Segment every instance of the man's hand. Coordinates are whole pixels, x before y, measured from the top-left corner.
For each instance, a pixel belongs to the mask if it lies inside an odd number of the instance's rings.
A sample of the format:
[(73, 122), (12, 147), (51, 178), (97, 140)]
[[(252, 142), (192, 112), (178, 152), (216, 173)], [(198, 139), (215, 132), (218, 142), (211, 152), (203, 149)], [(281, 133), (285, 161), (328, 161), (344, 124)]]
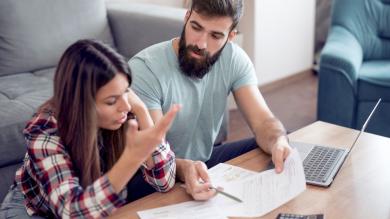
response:
[(291, 151), (291, 147), (290, 147), (286, 136), (280, 136), (274, 145), (271, 150), (272, 160), (275, 166), (275, 170), (278, 174), (279, 173), (283, 171), (284, 161), (287, 158)]
[(194, 161), (181, 159), (177, 159), (177, 172), (182, 181), (184, 181), (185, 185), (186, 192), (192, 196), (196, 200), (207, 200), (215, 196), (217, 192), (213, 189), (210, 189), (211, 185), (209, 176), (207, 170), (207, 166), (203, 162), (199, 161)]

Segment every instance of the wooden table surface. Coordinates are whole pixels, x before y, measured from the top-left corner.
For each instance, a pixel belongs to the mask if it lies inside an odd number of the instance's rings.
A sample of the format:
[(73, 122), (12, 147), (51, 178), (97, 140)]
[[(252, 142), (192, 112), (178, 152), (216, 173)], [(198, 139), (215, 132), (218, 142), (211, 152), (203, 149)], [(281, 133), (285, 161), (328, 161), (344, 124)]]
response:
[[(380, 219), (384, 218), (390, 219), (390, 139), (385, 137), (380, 136), (367, 133), (363, 133), (360, 137), (352, 152), (348, 157), (336, 177), (334, 181), (329, 188), (325, 188), (308, 185), (306, 190), (294, 199), (265, 215), (259, 218), (275, 219), (279, 212), (302, 214), (310, 214), (323, 213), (326, 219), (360, 219)], [(340, 147), (350, 147), (354, 139), (357, 135), (358, 131), (318, 121), (301, 129), (289, 134), (290, 141), (296, 141)], [(140, 210), (144, 210), (192, 200), (190, 196), (186, 194), (183, 188), (175, 185), (174, 189), (167, 193), (155, 193), (126, 205), (113, 214), (110, 218), (138, 218), (136, 212)], [(228, 162), (230, 164), (239, 166), (250, 170), (259, 171), (264, 170), (271, 158), (259, 149), (255, 149)]]

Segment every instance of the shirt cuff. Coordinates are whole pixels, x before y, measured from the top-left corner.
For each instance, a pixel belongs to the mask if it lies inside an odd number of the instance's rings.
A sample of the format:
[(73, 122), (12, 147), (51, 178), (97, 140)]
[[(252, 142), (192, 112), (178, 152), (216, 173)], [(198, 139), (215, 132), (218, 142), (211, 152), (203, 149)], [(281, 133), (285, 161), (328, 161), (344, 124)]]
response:
[(103, 188), (99, 191), (97, 191), (97, 196), (101, 195), (107, 197), (103, 199), (100, 201), (101, 206), (106, 206), (107, 209), (114, 208), (110, 210), (114, 210), (116, 208), (122, 207), (126, 202), (125, 196), (124, 198), (123, 196), (127, 193), (122, 190), (119, 194), (116, 193), (107, 175), (104, 175), (97, 181), (101, 184), (96, 186)]

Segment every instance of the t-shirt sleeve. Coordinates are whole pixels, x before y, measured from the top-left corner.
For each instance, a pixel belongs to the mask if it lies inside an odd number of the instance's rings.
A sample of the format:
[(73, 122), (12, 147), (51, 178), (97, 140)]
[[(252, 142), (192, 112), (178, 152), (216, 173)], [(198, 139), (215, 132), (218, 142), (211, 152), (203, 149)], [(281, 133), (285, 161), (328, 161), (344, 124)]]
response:
[(161, 110), (162, 102), (162, 90), (161, 85), (157, 79), (155, 74), (149, 69), (144, 60), (140, 58), (135, 57), (130, 59), (128, 63), (132, 73), (132, 83), (131, 87), (134, 91), (140, 98), (144, 102), (148, 109), (157, 109)]
[(231, 90), (234, 91), (240, 88), (241, 87), (248, 85), (258, 85), (258, 82), (253, 64), (247, 54), (238, 46), (233, 44), (232, 47), (232, 56), (231, 67), (232, 75), (231, 86)]

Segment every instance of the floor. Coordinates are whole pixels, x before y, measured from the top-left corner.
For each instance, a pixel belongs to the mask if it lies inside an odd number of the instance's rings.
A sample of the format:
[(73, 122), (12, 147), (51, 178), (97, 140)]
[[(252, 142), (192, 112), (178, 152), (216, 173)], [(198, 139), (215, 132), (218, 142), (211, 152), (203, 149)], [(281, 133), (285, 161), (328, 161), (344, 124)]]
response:
[[(317, 88), (318, 84), (317, 74), (311, 73), (300, 79), (286, 85), (277, 86), (270, 89), (266, 89), (262, 94), (271, 110), (282, 122), (288, 132), (292, 132), (313, 122), (316, 121)], [(253, 136), (245, 120), (239, 110), (230, 110), (230, 117), (228, 141), (234, 141), (240, 139), (251, 137)]]

